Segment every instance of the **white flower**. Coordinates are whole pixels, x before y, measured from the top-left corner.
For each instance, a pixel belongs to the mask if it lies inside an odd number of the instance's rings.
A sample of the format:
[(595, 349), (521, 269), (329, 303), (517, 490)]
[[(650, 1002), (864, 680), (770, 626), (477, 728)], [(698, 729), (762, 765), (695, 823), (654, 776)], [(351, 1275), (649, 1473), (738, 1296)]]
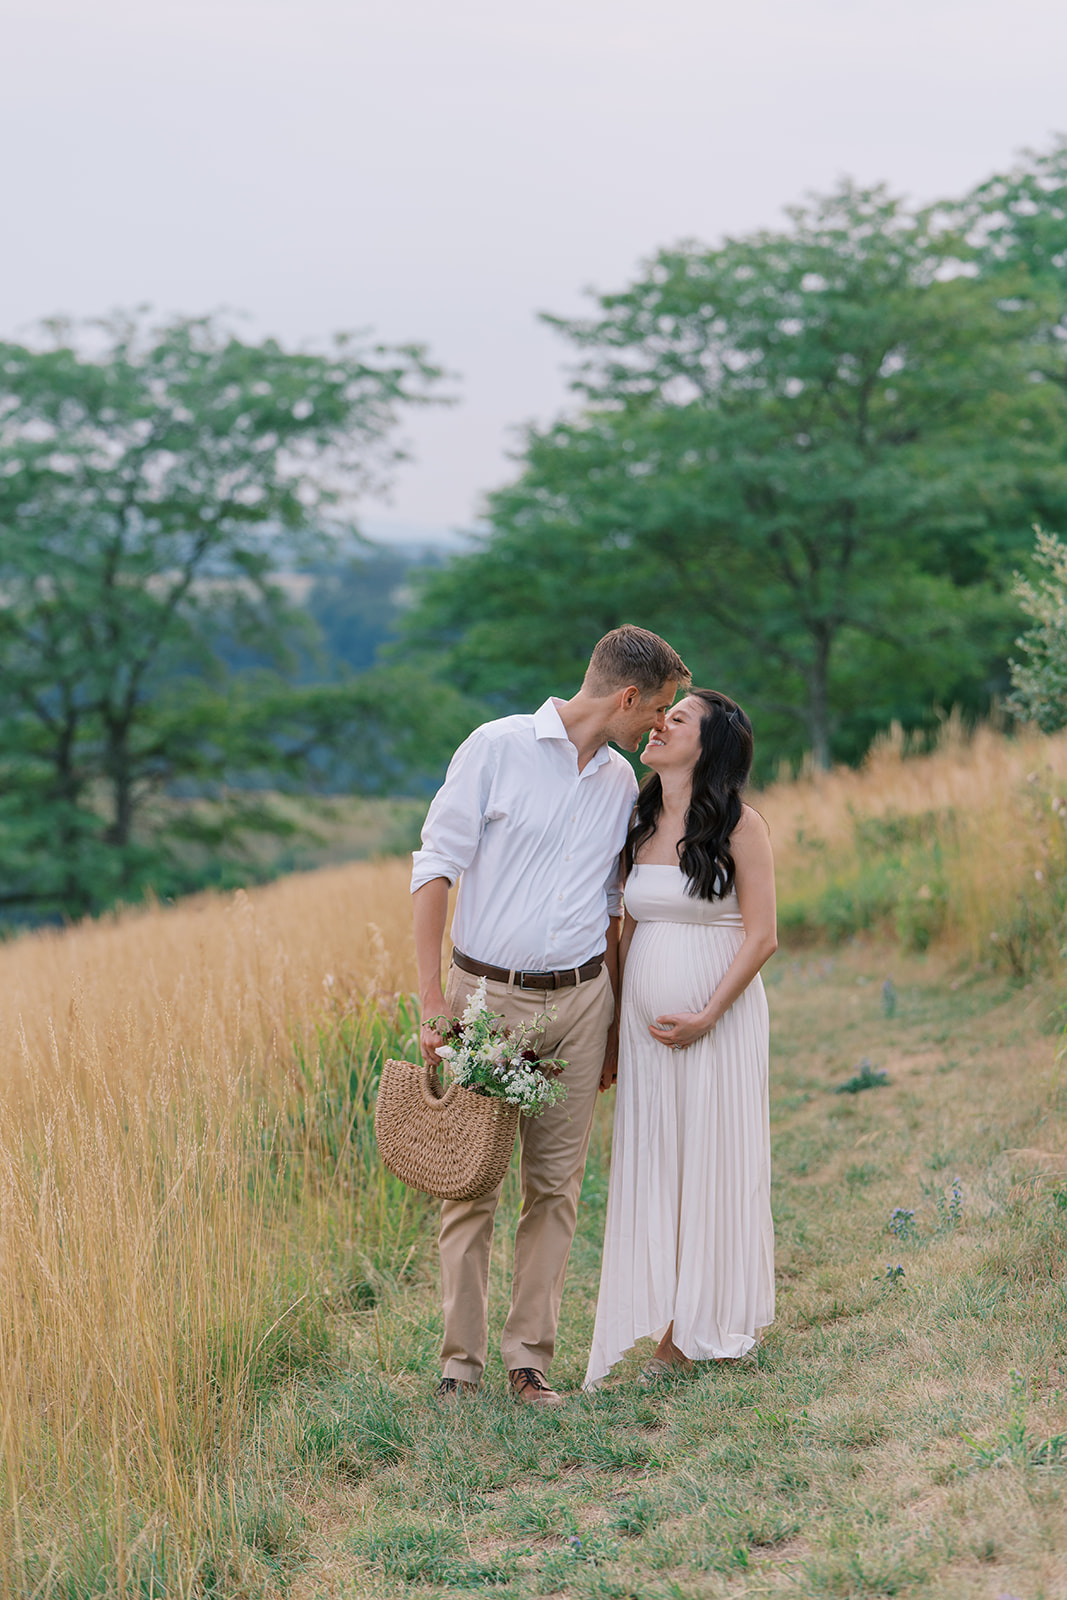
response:
[[(536, 1115), (566, 1097), (566, 1087), (545, 1076), (539, 1062), (526, 1059), (523, 1054), (539, 1030), (525, 1023), (510, 1031), (502, 1018), (488, 1007), (485, 982), (483, 978), (477, 983), (451, 1035), (454, 1043), (439, 1048), (439, 1057), (448, 1064), (450, 1081), (477, 1093), (499, 1098), (528, 1115)], [(564, 1064), (549, 1062), (550, 1069)]]
[(479, 979), (475, 988), (469, 998), (461, 1019), (464, 1025), (474, 1024), (488, 1009), (486, 997), (486, 981), (484, 977)]

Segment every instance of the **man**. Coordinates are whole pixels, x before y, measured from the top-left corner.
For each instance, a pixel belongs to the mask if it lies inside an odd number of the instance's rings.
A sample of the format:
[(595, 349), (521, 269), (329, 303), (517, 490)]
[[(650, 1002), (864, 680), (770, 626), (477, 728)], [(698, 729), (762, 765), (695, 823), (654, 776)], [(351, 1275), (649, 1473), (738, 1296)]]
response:
[[(414, 864), (412, 887), (424, 1058), (432, 1063), (441, 1040), (428, 1019), (460, 1013), (480, 976), (487, 977), (487, 1002), (511, 1027), (541, 1019), (540, 1053), (567, 1060), (565, 1101), (520, 1124), (522, 1209), (515, 1236), (512, 1299), (500, 1346), (515, 1399), (544, 1406), (561, 1403), (545, 1379), (554, 1349), (564, 1277), (574, 1231), (597, 1091), (614, 1081), (618, 1039), (615, 1003), (621, 900), (619, 861), (637, 789), (630, 765), (606, 744), (634, 752), (651, 729), (659, 729), (688, 668), (665, 640), (627, 624), (598, 642), (579, 692), (567, 702), (549, 698), (536, 714), (507, 717), (481, 726), (460, 746), (428, 814)], [(444, 1316), (442, 1399), (476, 1393), (487, 1359), (488, 1271), (498, 1188), (481, 1201), (443, 1203), (439, 1240)], [(459, 877), (460, 887), (451, 931), (455, 949), (442, 995), (441, 956), (449, 887)]]

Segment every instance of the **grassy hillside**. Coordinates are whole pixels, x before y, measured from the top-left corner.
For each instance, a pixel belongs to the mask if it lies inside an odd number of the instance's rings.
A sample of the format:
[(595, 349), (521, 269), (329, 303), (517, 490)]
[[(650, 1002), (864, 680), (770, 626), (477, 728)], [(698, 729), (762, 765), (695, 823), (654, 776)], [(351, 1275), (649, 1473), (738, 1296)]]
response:
[[(0, 1595), (307, 1596), (389, 1593), (611, 1596), (1062, 1594), (1066, 1571), (1067, 1367), (1063, 1265), (1067, 1228), (1067, 1121), (1059, 1023), (1067, 742), (959, 741), (950, 734), (936, 755), (910, 760), (888, 742), (863, 773), (806, 779), (760, 797), (776, 843), (786, 939), (769, 971), (779, 1313), (754, 1366), (716, 1368), (648, 1395), (631, 1383), (638, 1351), (610, 1389), (544, 1417), (515, 1410), (495, 1355), (483, 1400), (443, 1416), (431, 1401), (439, 1336), (433, 1207), (381, 1173), (369, 1125), (378, 1062), (411, 1047), (412, 952), (403, 862), (336, 867), (257, 890), (25, 937), (0, 948)], [(581, 1379), (595, 1299), (610, 1128), (610, 1101), (599, 1112), (553, 1377), (569, 1388)], [(517, 1187), (511, 1175), (493, 1264), (494, 1334), (503, 1319)], [(889, 1082), (861, 1093), (835, 1093), (867, 1059)]]
[(897, 729), (874, 745), (862, 772), (838, 771), (770, 789), (756, 801), (770, 822), (775, 845), (783, 933), (839, 940), (860, 931), (875, 930), (918, 952), (933, 946), (976, 962), (989, 960), (1020, 978), (1056, 964), (1067, 935), (1067, 735), (1009, 740), (987, 728), (969, 738), (950, 720), (934, 753), (908, 759), (906, 740)]

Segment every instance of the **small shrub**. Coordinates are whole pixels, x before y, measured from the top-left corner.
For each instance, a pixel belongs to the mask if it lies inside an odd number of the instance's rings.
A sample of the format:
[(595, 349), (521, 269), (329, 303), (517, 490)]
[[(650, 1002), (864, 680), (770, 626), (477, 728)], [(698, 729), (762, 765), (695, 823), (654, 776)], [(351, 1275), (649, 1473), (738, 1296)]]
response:
[(923, 954), (940, 934), (944, 926), (948, 904), (948, 891), (943, 879), (932, 871), (916, 884), (908, 884), (902, 892), (895, 910), (896, 931), (901, 944), (907, 949)]
[(957, 1228), (961, 1222), (962, 1208), (962, 1193), (959, 1177), (953, 1180), (951, 1188), (947, 1192), (938, 1192), (935, 1197), (939, 1220), (939, 1225), (942, 1230), (949, 1230)]
[(920, 845), (936, 845), (943, 827), (954, 820), (952, 808), (942, 812), (929, 810), (919, 813), (906, 813), (890, 810), (879, 815), (858, 817), (854, 820), (853, 834), (858, 853), (879, 857), (901, 853), (906, 847)]
[(902, 1241), (906, 1241), (914, 1237), (916, 1232), (914, 1211), (906, 1208), (896, 1207), (891, 1214), (888, 1226), (889, 1232)]
[(1007, 706), (1021, 720), (1035, 722), (1046, 732), (1067, 724), (1067, 546), (1054, 535), (1037, 528), (1034, 560), (1049, 575), (1033, 583), (1016, 573), (1013, 594), (1024, 612), (1035, 624), (1018, 642), (1027, 658), (1026, 662), (1009, 661), (1013, 690)]
[(854, 1095), (864, 1090), (887, 1086), (889, 1082), (887, 1070), (873, 1068), (869, 1058), (863, 1057), (852, 1077), (834, 1088), (833, 1093)]
[(862, 871), (846, 881), (836, 881), (829, 884), (814, 903), (807, 908), (801, 919), (810, 931), (838, 943), (856, 934), (876, 927), (892, 914), (897, 901), (897, 869), (893, 863), (876, 859), (864, 863)]

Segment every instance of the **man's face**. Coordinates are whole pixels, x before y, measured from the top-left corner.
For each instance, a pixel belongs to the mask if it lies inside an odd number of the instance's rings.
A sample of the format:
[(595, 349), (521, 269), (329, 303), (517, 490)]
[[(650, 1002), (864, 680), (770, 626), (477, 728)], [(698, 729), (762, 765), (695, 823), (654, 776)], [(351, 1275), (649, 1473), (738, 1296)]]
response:
[(610, 732), (611, 739), (621, 749), (635, 751), (639, 749), (643, 738), (654, 729), (662, 731), (667, 713), (679, 688), (676, 680), (669, 680), (652, 694), (642, 697), (635, 687), (628, 688), (622, 698)]

